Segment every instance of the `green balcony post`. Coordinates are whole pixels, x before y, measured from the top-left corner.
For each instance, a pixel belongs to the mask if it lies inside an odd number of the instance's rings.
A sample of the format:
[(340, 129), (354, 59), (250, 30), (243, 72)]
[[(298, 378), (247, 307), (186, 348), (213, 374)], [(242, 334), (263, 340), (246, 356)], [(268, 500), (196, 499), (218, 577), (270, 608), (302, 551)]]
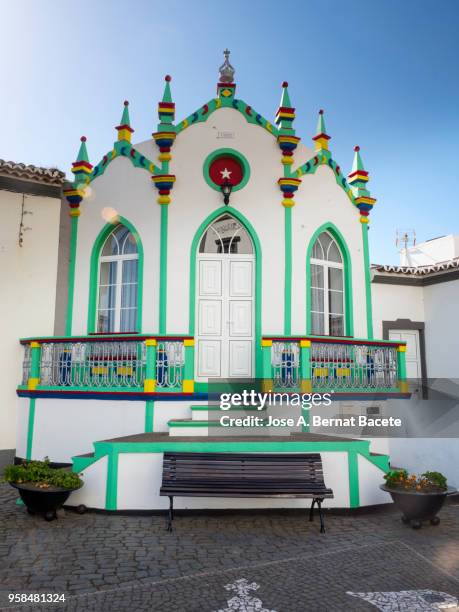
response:
[(401, 393), (408, 393), (408, 384), (406, 372), (406, 344), (397, 346), (397, 356), (398, 378), (398, 383), (399, 389)]
[(182, 385), (182, 389), (183, 393), (194, 393), (194, 347), (195, 345), (194, 338), (185, 338), (183, 342), (184, 346), (185, 356), (183, 381)]
[(155, 392), (156, 386), (156, 350), (157, 342), (155, 338), (150, 338), (145, 340), (146, 350), (146, 371), (144, 383), (144, 393), (151, 393)]
[(267, 392), (271, 392), (273, 389), (273, 372), (271, 355), (272, 351), (272, 340), (268, 339), (261, 339), (262, 353), (262, 391)]
[(27, 384), (28, 390), (35, 390), (40, 383), (40, 376), (41, 354), (41, 346), (39, 342), (32, 341), (30, 342), (31, 358), (31, 364), (29, 378)]
[[(301, 393), (307, 394), (312, 392), (312, 378), (311, 355), (311, 348), (312, 344), (310, 340), (306, 339), (300, 339), (300, 387)], [(309, 432), (310, 428), (309, 424), (310, 408), (302, 407), (302, 415), (307, 424), (302, 424), (302, 432)]]

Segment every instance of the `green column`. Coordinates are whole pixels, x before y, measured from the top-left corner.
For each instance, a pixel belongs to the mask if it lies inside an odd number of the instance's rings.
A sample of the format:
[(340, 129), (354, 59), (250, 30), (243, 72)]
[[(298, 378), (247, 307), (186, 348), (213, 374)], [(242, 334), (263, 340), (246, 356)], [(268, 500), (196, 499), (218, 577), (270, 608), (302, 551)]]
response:
[[(312, 379), (311, 356), (311, 341), (307, 339), (300, 339), (300, 387), (301, 393), (312, 393)], [(302, 407), (302, 415), (309, 425), (302, 425), (302, 431), (306, 432), (310, 430), (309, 421), (310, 413), (310, 409)]]
[(373, 339), (373, 328), (372, 307), (371, 284), (371, 273), (369, 253), (368, 232), (369, 231), (368, 224), (368, 217), (361, 217), (362, 236), (364, 261), (366, 296), (366, 308), (367, 330), (367, 339)]
[(168, 244), (168, 204), (161, 204), (161, 219), (160, 242), (160, 270), (159, 287), (160, 291), (159, 306), (159, 334), (166, 334), (167, 324), (167, 266)]
[(40, 382), (40, 375), (41, 353), (41, 346), (39, 342), (32, 341), (30, 342), (31, 360), (31, 364), (29, 378), (27, 384), (27, 388), (30, 390), (34, 390)]
[(262, 391), (268, 392), (273, 390), (273, 372), (271, 355), (272, 349), (272, 340), (263, 339), (261, 340), (262, 352)]
[(284, 245), (285, 253), (284, 257), (285, 261), (284, 297), (284, 335), (291, 335), (291, 311), (292, 289), (292, 212), (293, 200), (286, 200), (290, 205), (284, 204)]
[(152, 400), (147, 400), (146, 402), (145, 413), (145, 431), (146, 433), (155, 431), (154, 430), (154, 401)]
[(398, 378), (398, 384), (400, 392), (404, 393), (408, 393), (408, 384), (406, 370), (406, 344), (404, 345), (399, 345), (397, 348), (397, 356)]
[(80, 211), (79, 206), (78, 208), (71, 208), (70, 211), (71, 222), (70, 239), (69, 267), (68, 272), (68, 292), (67, 311), (65, 332), (68, 337), (72, 334), (73, 304), (74, 298), (75, 273), (77, 246), (78, 222)]
[(146, 351), (146, 368), (144, 384), (144, 393), (151, 393), (155, 392), (156, 388), (156, 348), (157, 342), (155, 338), (145, 339)]
[(31, 461), (32, 457), (33, 436), (34, 428), (35, 412), (35, 408), (36, 398), (30, 398), (29, 403), (28, 426), (27, 437), (26, 459)]
[(183, 376), (182, 391), (185, 393), (194, 393), (194, 347), (195, 343), (193, 338), (185, 338), (184, 343), (185, 359)]
[(358, 455), (356, 451), (348, 451), (348, 467), (349, 489), (349, 493), (350, 507), (353, 508), (359, 507), (360, 503), (359, 496), (359, 483), (358, 460)]

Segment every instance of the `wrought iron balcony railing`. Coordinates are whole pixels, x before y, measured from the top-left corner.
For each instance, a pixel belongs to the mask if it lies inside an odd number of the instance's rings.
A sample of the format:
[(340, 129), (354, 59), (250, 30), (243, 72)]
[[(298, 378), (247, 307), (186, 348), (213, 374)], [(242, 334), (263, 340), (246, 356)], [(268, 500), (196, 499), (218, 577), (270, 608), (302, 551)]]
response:
[(300, 390), (303, 392), (320, 391), (355, 392), (407, 392), (405, 356), (406, 343), (396, 341), (374, 341), (337, 337), (266, 337), (262, 339), (263, 355), (263, 372), (264, 386), (277, 390)]

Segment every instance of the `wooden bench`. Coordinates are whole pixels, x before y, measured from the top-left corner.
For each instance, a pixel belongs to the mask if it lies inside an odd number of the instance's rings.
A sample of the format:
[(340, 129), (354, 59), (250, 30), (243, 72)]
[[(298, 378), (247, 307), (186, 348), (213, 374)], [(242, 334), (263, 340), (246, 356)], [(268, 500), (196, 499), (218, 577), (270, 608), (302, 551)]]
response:
[(163, 468), (163, 477), (160, 495), (169, 497), (170, 503), (167, 528), (171, 532), (173, 517), (173, 496), (186, 497), (269, 498), (273, 497), (294, 498), (312, 498), (308, 520), (313, 521), (314, 506), (317, 505), (320, 519), (320, 532), (325, 533), (324, 520), (321, 505), (325, 498), (333, 498), (332, 490), (325, 487), (321, 457), (319, 453), (302, 454), (213, 453), (187, 452), (183, 453), (164, 453)]

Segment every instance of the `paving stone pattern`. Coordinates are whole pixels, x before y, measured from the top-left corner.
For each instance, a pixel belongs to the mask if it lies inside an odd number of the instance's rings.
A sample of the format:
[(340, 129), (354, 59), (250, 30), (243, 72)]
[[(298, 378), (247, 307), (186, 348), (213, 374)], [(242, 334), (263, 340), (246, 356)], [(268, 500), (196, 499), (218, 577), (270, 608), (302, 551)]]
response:
[[(262, 612), (377, 611), (371, 597), (366, 599), (362, 595), (371, 594), (374, 600), (383, 601), (382, 593), (398, 593), (402, 591), (433, 591), (459, 598), (459, 505), (452, 503), (443, 509), (439, 526), (426, 525), (418, 532), (402, 524), (396, 511), (391, 506), (377, 511), (352, 514), (328, 514), (326, 518), (327, 534), (320, 535), (317, 520), (309, 524), (306, 512), (290, 511), (177, 514), (173, 533), (165, 532), (165, 516), (128, 516), (91, 513), (81, 515), (68, 511), (56, 521), (48, 523), (39, 517), (28, 515), (24, 508), (15, 505), (16, 493), (7, 485), (0, 485), (0, 610), (22, 609), (68, 611), (216, 612), (221, 611)], [(66, 604), (8, 604), (8, 593), (51, 593), (65, 593)], [(410, 610), (400, 605), (390, 610)]]

